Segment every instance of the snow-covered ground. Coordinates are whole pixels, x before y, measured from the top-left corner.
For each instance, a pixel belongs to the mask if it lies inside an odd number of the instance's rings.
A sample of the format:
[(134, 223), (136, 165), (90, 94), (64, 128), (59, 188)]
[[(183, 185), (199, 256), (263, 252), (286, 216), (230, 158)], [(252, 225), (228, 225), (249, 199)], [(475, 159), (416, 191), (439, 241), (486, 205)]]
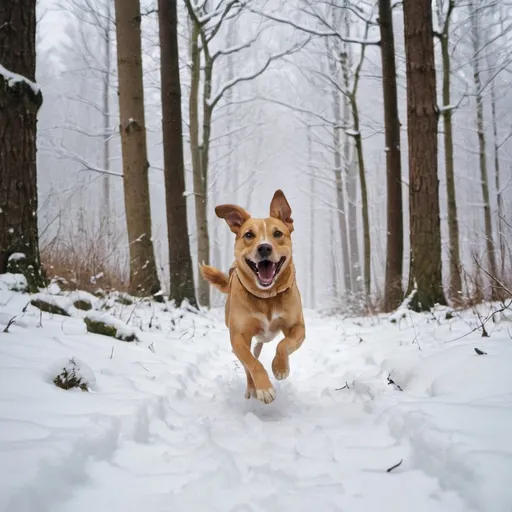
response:
[[(72, 317), (43, 313), (29, 304), (29, 296), (12, 290), (15, 278), (3, 276), (0, 281), (0, 511), (13, 512), (182, 512), (271, 512), (275, 511), (422, 512), (512, 512), (512, 311), (486, 323), (490, 336), (482, 339), (477, 316), (469, 311), (447, 320), (443, 311), (422, 315), (408, 313), (395, 324), (386, 316), (352, 319), (306, 313), (307, 339), (302, 348), (292, 356), (289, 380), (275, 383), (278, 398), (270, 405), (244, 399), (245, 375), (230, 348), (222, 310), (198, 314), (154, 304), (115, 305), (109, 312), (135, 332), (140, 342), (128, 342), (87, 332), (83, 319), (88, 313), (72, 308)], [(64, 390), (53, 385), (54, 377), (72, 359), (92, 391)], [(262, 360), (269, 369), (275, 343), (263, 348)], [(16, 322), (2, 332), (12, 316)], [(484, 316), (489, 306), (479, 309)], [(486, 353), (478, 356), (475, 347)]]

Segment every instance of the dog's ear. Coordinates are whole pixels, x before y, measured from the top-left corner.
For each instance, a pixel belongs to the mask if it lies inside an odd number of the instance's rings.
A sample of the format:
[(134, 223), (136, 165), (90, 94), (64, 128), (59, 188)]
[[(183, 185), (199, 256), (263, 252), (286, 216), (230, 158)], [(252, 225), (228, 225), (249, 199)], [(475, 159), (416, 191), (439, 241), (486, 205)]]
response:
[(236, 234), (239, 230), (242, 225), (250, 218), (250, 214), (244, 209), (236, 205), (230, 204), (226, 204), (224, 205), (220, 205), (215, 208), (216, 215), (220, 218), (225, 219), (232, 232)]
[(286, 225), (290, 232), (294, 231), (293, 220), (291, 217), (291, 208), (282, 190), (278, 189), (275, 193), (271, 202), (270, 207), (270, 216), (279, 219)]

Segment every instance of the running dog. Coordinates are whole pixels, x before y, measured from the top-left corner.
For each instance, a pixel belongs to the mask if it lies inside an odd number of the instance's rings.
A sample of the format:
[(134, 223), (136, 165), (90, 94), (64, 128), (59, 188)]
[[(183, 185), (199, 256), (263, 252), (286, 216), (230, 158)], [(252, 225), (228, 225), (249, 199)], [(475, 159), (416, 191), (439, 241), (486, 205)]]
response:
[[(273, 374), (277, 380), (286, 379), (290, 374), (289, 356), (301, 346), (305, 338), (305, 327), (300, 293), (296, 281), (292, 253), (291, 233), (294, 229), (290, 206), (283, 192), (277, 189), (270, 204), (270, 216), (264, 219), (253, 219), (247, 211), (239, 206), (231, 204), (218, 205), (215, 209), (216, 216), (226, 221), (231, 231), (236, 235), (234, 250), (235, 260), (228, 275), (213, 267), (202, 264), (201, 271), (204, 278), (222, 292), (228, 294), (225, 310), (225, 321), (229, 331), (233, 351), (245, 368), (247, 379), (246, 399), (254, 397), (267, 404), (275, 400), (276, 392), (262, 363), (258, 360), (263, 344), (272, 341), (281, 330), (285, 337), (278, 343), (272, 365)], [(251, 347), (253, 336), (257, 340), (252, 354)]]

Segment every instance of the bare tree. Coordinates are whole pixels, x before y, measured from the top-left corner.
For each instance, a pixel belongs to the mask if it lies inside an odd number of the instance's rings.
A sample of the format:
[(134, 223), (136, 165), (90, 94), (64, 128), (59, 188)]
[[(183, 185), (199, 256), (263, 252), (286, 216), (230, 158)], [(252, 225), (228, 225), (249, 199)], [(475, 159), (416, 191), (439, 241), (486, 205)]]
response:
[(437, 138), (438, 112), (436, 98), (436, 76), (434, 58), (432, 12), (432, 0), (403, 0), (406, 64), (409, 159), (409, 199), (410, 221), (410, 241), (411, 251), (408, 295), (416, 289), (410, 306), (417, 310), (428, 310), (437, 303), (446, 304), (442, 284), (442, 268), (440, 223), (437, 166)]
[(126, 217), (130, 255), (130, 287), (131, 293), (144, 296), (157, 293), (160, 289), (153, 247), (148, 176), (149, 165), (147, 156), (141, 45), (141, 17), (139, 0), (115, 0), (117, 47), (119, 86), (120, 127), (122, 146), (124, 189)]
[[(498, 277), (497, 270), (497, 266), (492, 224), (489, 187), (487, 164), (487, 155), (484, 119), (483, 89), (480, 66), (480, 53), (482, 48), (481, 37), (480, 17), (482, 14), (479, 0), (477, 5), (473, 0), (469, 0), (469, 4), (472, 46), (473, 51), (472, 60), (473, 75), (476, 105), (476, 120), (479, 150), (479, 162), (485, 226), (485, 244), (489, 267), (489, 271), (492, 276)], [(496, 292), (496, 288), (492, 285), (492, 298), (497, 300)]]
[(440, 30), (436, 35), (440, 41), (442, 61), (442, 91), (443, 105), (441, 113), (443, 119), (444, 137), (444, 152), (446, 179), (449, 241), (450, 269), (450, 277), (449, 296), (456, 303), (461, 300), (460, 294), (462, 289), (460, 251), (459, 246), (459, 230), (457, 214), (457, 207), (455, 185), (453, 134), (452, 122), (453, 108), (451, 104), (451, 63), (449, 38), (450, 34), (450, 24), (453, 11), (455, 7), (455, 0), (436, 0), (437, 6), (437, 17)]
[(379, 0), (379, 22), (381, 37), (381, 51), (384, 105), (385, 140), (386, 148), (387, 201), (387, 240), (384, 309), (390, 311), (398, 307), (403, 297), (402, 281), (403, 265), (403, 217), (400, 136), (400, 122), (398, 112), (394, 35), (392, 16), (391, 0)]
[(36, 161), (36, 152), (37, 114), (43, 99), (39, 86), (35, 83), (36, 53), (35, 43), (36, 35), (36, 0), (6, 0), (0, 3), (0, 201), (0, 274), (6, 272), (9, 258), (14, 253), (22, 253), (33, 270), (27, 277), (33, 291), (44, 282), (40, 266), (38, 231), (38, 203)]
[(170, 274), (170, 292), (169, 297), (179, 306), (185, 299), (195, 306), (196, 302), (188, 229), (184, 168), (181, 99), (181, 89), (179, 67), (178, 28), (177, 4), (176, 0), (158, 0), (159, 30), (161, 54), (161, 67), (162, 126), (163, 134), (166, 200)]
[[(210, 244), (207, 213), (211, 135), (214, 110), (227, 92), (240, 83), (252, 80), (264, 73), (272, 62), (301, 49), (308, 41), (296, 44), (283, 52), (270, 55), (254, 72), (235, 77), (220, 85), (217, 91), (213, 90), (213, 73), (219, 59), (239, 52), (252, 46), (260, 36), (261, 31), (257, 31), (255, 36), (231, 48), (214, 50), (212, 42), (226, 22), (238, 16), (245, 6), (237, 0), (220, 0), (212, 9), (207, 2), (194, 3), (192, 0), (184, 0), (190, 19), (190, 52), (191, 82), (189, 100), (189, 124), (193, 174), (196, 221), (197, 251), (199, 263), (209, 263), (210, 255)], [(199, 278), (198, 287), (198, 300), (201, 305), (210, 307), (210, 288), (205, 280)], [(200, 95), (201, 77), (202, 79), (202, 94)]]

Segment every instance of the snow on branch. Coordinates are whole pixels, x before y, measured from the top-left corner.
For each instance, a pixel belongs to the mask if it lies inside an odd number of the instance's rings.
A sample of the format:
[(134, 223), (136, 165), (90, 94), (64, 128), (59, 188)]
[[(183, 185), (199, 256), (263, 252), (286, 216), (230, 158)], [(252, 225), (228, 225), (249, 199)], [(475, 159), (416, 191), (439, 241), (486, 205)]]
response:
[(269, 56), (264, 65), (254, 72), (246, 75), (242, 75), (234, 78), (223, 86), (220, 89), (217, 93), (212, 95), (207, 104), (213, 109), (220, 100), (226, 91), (227, 91), (239, 83), (252, 80), (264, 73), (271, 63), (287, 55), (289, 55), (299, 51), (307, 45), (311, 38), (309, 36), (306, 40), (280, 53)]
[(40, 94), (40, 89), (39, 85), (35, 82), (21, 75), (8, 70), (4, 66), (0, 64), (0, 75), (2, 75), (9, 86), (12, 87), (16, 84), (23, 82), (27, 84), (32, 90), (35, 95)]

